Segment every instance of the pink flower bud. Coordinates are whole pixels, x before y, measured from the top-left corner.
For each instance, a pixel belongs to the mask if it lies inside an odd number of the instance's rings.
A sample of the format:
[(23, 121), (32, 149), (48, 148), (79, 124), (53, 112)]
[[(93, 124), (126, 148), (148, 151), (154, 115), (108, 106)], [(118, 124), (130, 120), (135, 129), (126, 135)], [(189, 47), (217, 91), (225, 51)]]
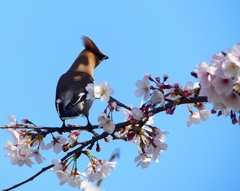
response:
[(163, 76), (164, 80), (164, 82), (170, 77), (166, 74), (164, 74), (164, 78)]
[(111, 104), (111, 107), (115, 109), (117, 108), (117, 104), (114, 100)]
[(105, 136), (104, 141), (108, 143), (109, 142), (111, 141), (106, 137)]
[(97, 143), (96, 147), (96, 151), (99, 152), (101, 151), (101, 149), (98, 143)]
[(185, 97), (189, 97), (191, 94), (191, 90), (185, 90), (182, 92), (182, 96)]
[(152, 75), (146, 74), (145, 74), (148, 78), (150, 81), (154, 81), (152, 77), (150, 76)]
[(215, 114), (216, 112), (213, 108), (211, 111), (211, 114)]
[(174, 86), (174, 88), (179, 88), (179, 84), (175, 83)]
[(233, 125), (237, 123), (238, 121), (235, 119), (233, 119), (232, 122)]
[(222, 112), (220, 110), (217, 115), (217, 116), (221, 116), (222, 114)]
[(69, 149), (68, 144), (70, 143), (68, 143), (62, 146), (62, 150), (65, 152), (67, 152)]
[(155, 79), (159, 84), (160, 82), (160, 77), (156, 77)]
[(115, 109), (118, 113), (120, 111), (120, 107), (116, 107)]
[(22, 122), (25, 124), (32, 124), (32, 122), (27, 119), (22, 119)]
[(193, 77), (198, 78), (198, 77), (197, 73), (192, 71), (191, 74)]
[(173, 106), (173, 105), (165, 111), (167, 112), (165, 113), (172, 115), (174, 113), (176, 106)]

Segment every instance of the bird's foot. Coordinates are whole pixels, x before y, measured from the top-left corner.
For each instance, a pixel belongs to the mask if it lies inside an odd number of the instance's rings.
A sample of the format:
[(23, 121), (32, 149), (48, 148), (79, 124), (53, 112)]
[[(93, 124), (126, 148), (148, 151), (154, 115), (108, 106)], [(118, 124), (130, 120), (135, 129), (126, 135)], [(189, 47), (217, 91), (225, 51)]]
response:
[(66, 128), (65, 122), (64, 120), (61, 128), (63, 129)]
[(88, 121), (87, 126), (86, 124), (86, 128), (90, 131), (93, 130), (93, 125)]

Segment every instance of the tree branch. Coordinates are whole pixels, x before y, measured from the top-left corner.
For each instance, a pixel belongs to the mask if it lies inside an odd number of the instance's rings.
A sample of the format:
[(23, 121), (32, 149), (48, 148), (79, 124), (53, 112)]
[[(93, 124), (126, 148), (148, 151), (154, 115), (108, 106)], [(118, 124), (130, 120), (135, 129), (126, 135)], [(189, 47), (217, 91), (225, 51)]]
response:
[[(47, 133), (60, 132), (58, 131), (65, 132), (70, 132), (73, 130), (89, 130), (86, 126), (81, 126), (63, 127), (65, 128), (57, 127), (50, 127), (32, 126), (17, 124), (19, 125), (17, 125), (13, 127), (4, 126), (0, 126), (0, 129), (5, 129), (10, 128), (21, 129), (25, 128), (26, 129), (32, 129), (38, 131), (42, 130), (46, 130), (46, 135)], [(94, 132), (93, 129), (97, 129), (99, 125), (94, 125), (90, 130), (90, 132), (95, 135), (93, 138), (87, 141), (81, 143), (81, 146), (66, 154), (61, 160), (62, 161), (66, 160), (69, 157), (75, 154), (76, 153), (81, 153), (83, 149), (89, 145), (94, 145), (95, 142), (99, 140), (108, 136), (109, 134), (106, 132), (104, 132), (100, 135)], [(28, 182), (33, 180), (38, 176), (47, 170), (53, 167), (54, 166), (53, 164), (43, 168), (37, 173), (26, 180), (9, 188), (1, 190), (4, 191), (8, 191), (18, 187)], [(198, 97), (194, 98), (183, 98), (177, 105), (200, 102), (208, 102), (206, 97)], [(175, 104), (173, 103), (168, 103), (163, 107), (159, 107), (154, 109), (147, 112), (147, 114), (152, 113), (153, 115), (166, 110), (170, 108)], [(128, 121), (120, 123), (115, 124), (115, 132), (120, 130), (131, 124), (130, 120), (128, 120)], [(123, 105), (115, 99), (111, 98), (112, 99), (118, 103), (118, 105), (127, 109), (131, 110), (132, 109), (128, 107), (124, 105)], [(115, 139), (121, 139), (126, 141), (126, 138), (118, 138), (116, 135), (112, 134), (112, 138)]]

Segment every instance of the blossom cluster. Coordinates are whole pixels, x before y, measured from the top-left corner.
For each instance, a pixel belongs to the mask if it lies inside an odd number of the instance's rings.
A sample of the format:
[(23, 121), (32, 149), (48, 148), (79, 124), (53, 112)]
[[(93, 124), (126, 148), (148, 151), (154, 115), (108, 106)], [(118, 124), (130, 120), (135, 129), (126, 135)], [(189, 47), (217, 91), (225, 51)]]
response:
[[(127, 141), (132, 142), (137, 146), (139, 155), (136, 157), (134, 161), (137, 162), (137, 166), (141, 166), (143, 168), (147, 168), (151, 163), (152, 162), (158, 162), (158, 159), (161, 153), (165, 150), (167, 150), (168, 145), (164, 143), (165, 139), (165, 134), (169, 134), (168, 133), (167, 131), (162, 131), (158, 128), (153, 126), (154, 120), (153, 121), (153, 116), (151, 116), (141, 125), (133, 124), (135, 125), (129, 125), (120, 135), (122, 136), (126, 134), (127, 136)], [(126, 120), (136, 120), (143, 116), (142, 110), (137, 108), (131, 105), (129, 106), (133, 109), (130, 111), (126, 109), (123, 109), (124, 115)]]
[[(7, 144), (4, 145), (3, 148), (8, 151), (5, 155), (5, 156), (9, 157), (12, 165), (16, 165), (21, 166), (26, 165), (30, 167), (35, 163), (30, 159), (33, 157), (38, 164), (42, 163), (45, 158), (41, 155), (39, 150), (41, 149), (45, 149), (45, 144), (42, 138), (41, 134), (35, 136), (31, 133), (28, 132), (24, 129), (16, 129), (10, 128), (6, 130), (8, 131), (7, 132), (11, 133), (14, 139), (14, 142), (11, 141), (6, 139)], [(13, 116), (8, 116), (9, 122), (7, 125), (8, 127), (12, 127), (17, 125), (17, 121), (15, 117)], [(34, 147), (38, 147), (36, 148), (34, 150)]]
[(213, 107), (212, 114), (219, 110), (218, 115), (228, 116), (231, 110), (231, 116), (233, 125), (239, 121), (236, 118), (236, 112), (238, 113), (240, 109), (240, 49), (240, 44), (236, 44), (232, 49), (225, 52), (214, 54), (209, 64), (202, 62), (197, 65), (195, 71), (196, 71), (195, 76), (199, 79), (201, 88), (200, 95), (207, 96), (208, 98), (208, 102), (213, 103)]
[[(201, 120), (204, 121), (208, 119), (211, 115), (211, 111), (207, 110), (204, 103), (198, 103), (192, 104), (192, 103), (190, 104), (184, 104), (188, 107), (190, 114), (190, 115), (187, 122), (187, 126), (189, 127), (193, 124), (199, 124)], [(187, 92), (191, 92), (195, 90), (199, 90), (200, 86), (199, 87), (199, 83), (194, 83), (194, 84), (191, 82), (187, 82), (183, 90)], [(194, 112), (192, 109), (193, 107), (197, 108), (198, 112)], [(190, 97), (192, 97), (196, 94), (190, 94), (189, 98)]]
[[(144, 96), (144, 100), (147, 101), (141, 108), (133, 112), (133, 118), (138, 119), (142, 118), (144, 116), (144, 112), (140, 112), (145, 110), (145, 113), (150, 113), (148, 109), (154, 109), (159, 103), (159, 106), (164, 108), (167, 101), (170, 104), (168, 108), (166, 108), (166, 114), (172, 115), (174, 112), (176, 107), (182, 100), (192, 98), (199, 95), (200, 88), (199, 83), (195, 83), (189, 82), (186, 83), (185, 87), (181, 87), (180, 83), (170, 84), (167, 80), (169, 75), (164, 75), (162, 82), (158, 76), (154, 80), (149, 74), (145, 74), (143, 80), (139, 80), (135, 83), (138, 89), (135, 92), (135, 96), (138, 97)], [(185, 104), (188, 108), (190, 115), (187, 121), (187, 125), (188, 127), (193, 124), (199, 124), (201, 120), (204, 121), (211, 116), (211, 112), (206, 109), (204, 103), (195, 103), (193, 104)], [(192, 109), (193, 107), (197, 108), (198, 112), (194, 112)], [(150, 85), (150, 81), (156, 84), (154, 85)]]
[(63, 184), (67, 183), (72, 187), (76, 187), (79, 189), (85, 189), (90, 188), (87, 190), (99, 190), (91, 184), (87, 184), (85, 179), (83, 178), (88, 175), (88, 181), (93, 182), (97, 180), (101, 180), (105, 178), (110, 175), (110, 171), (116, 168), (116, 162), (108, 162), (100, 160), (95, 159), (91, 161), (88, 165), (86, 169), (86, 173), (82, 173), (78, 171), (76, 167), (71, 170), (69, 168), (69, 164), (67, 164), (67, 160), (63, 162), (61, 160), (55, 159), (52, 162), (54, 166), (51, 169), (52, 172), (56, 173), (57, 176), (60, 181), (59, 185), (65, 185)]
[[(78, 138), (81, 133), (81, 130), (71, 131), (70, 132), (67, 139), (60, 135), (55, 137), (52, 133), (52, 141), (47, 144), (45, 144), (44, 140), (46, 136), (45, 134), (44, 136), (45, 130), (38, 129), (34, 130), (34, 127), (28, 130), (24, 124), (33, 124), (32, 122), (26, 119), (22, 120), (23, 124), (19, 124), (14, 116), (8, 116), (9, 122), (6, 126), (8, 127), (7, 132), (11, 133), (14, 139), (14, 142), (6, 139), (7, 145), (6, 143), (3, 147), (7, 152), (5, 156), (9, 157), (11, 161), (11, 164), (21, 166), (26, 165), (30, 167), (35, 163), (32, 160), (33, 157), (39, 165), (41, 163), (46, 159), (41, 155), (40, 150), (47, 150), (52, 149), (57, 154), (62, 151), (66, 152), (71, 148), (73, 148), (78, 145)], [(60, 185), (67, 183), (72, 187), (76, 187), (80, 189), (91, 190), (99, 191), (100, 189), (87, 182), (89, 181), (92, 182), (96, 180), (101, 180), (110, 175), (110, 171), (112, 171), (116, 166), (116, 162), (109, 162), (97, 159), (92, 156), (89, 151), (86, 151), (85, 154), (90, 160), (85, 173), (80, 172), (77, 167), (76, 162), (80, 155), (75, 153), (67, 158), (68, 159), (62, 161), (58, 159), (52, 161), (54, 167), (51, 168), (51, 171), (55, 172), (60, 181)], [(69, 170), (70, 165), (73, 161), (73, 166), (71, 171)], [(87, 177), (87, 180), (82, 177)], [(74, 126), (68, 126), (70, 128)]]
[[(117, 111), (119, 111), (119, 107), (117, 106), (116, 102), (110, 100), (111, 95), (115, 92), (114, 91), (107, 82), (101, 83), (97, 83), (93, 82), (95, 83), (89, 83), (86, 87), (87, 93), (88, 91), (86, 99), (95, 100), (95, 99), (99, 99), (104, 102), (109, 102), (109, 104), (107, 108), (110, 109), (111, 113), (114, 109)], [(115, 128), (115, 126), (109, 115), (105, 114), (107, 113), (107, 109), (105, 109), (105, 111), (99, 115), (98, 119), (99, 125), (99, 127), (103, 127), (104, 130), (110, 134), (111, 134), (114, 132)]]

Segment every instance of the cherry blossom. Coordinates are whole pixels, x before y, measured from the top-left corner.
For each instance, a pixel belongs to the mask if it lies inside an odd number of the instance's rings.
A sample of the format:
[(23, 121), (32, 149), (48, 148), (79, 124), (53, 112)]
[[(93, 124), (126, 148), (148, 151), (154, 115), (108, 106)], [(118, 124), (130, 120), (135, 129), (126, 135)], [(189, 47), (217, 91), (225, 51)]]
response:
[(44, 160), (46, 159), (40, 154), (39, 149), (35, 149), (37, 150), (32, 150), (31, 153), (32, 156), (35, 157), (36, 162), (39, 164), (41, 164), (43, 161)]
[(74, 143), (77, 141), (79, 134), (80, 136), (81, 131), (79, 130), (77, 131), (76, 131), (69, 133), (68, 138), (69, 136), (69, 142)]
[(3, 148), (8, 151), (5, 155), (6, 156), (11, 158), (13, 156), (17, 156), (19, 151), (17, 145), (13, 143), (12, 142), (12, 141), (5, 139), (7, 143), (7, 144), (4, 145)]
[(205, 62), (201, 62), (201, 63), (197, 65), (195, 70), (197, 74), (200, 81), (200, 82), (204, 87), (205, 88), (209, 87), (211, 84), (211, 79), (212, 77), (211, 72), (209, 67)]
[(115, 126), (112, 120), (110, 120), (108, 116), (104, 113), (101, 113), (98, 118), (98, 122), (100, 122), (99, 127), (103, 127), (104, 131), (109, 132), (107, 133), (112, 134), (114, 132), (115, 128)]
[(220, 77), (216, 76), (212, 81), (212, 84), (217, 94), (220, 95), (225, 94), (226, 96), (230, 94), (231, 93), (233, 88), (233, 84), (232, 80), (228, 79), (224, 79)]
[(156, 89), (157, 90), (154, 90), (150, 100), (152, 103), (160, 103), (161, 108), (163, 106), (165, 106), (165, 100), (164, 96), (162, 92)]
[(222, 65), (223, 72), (225, 76), (225, 77), (229, 78), (238, 79), (240, 71), (240, 67), (238, 66), (233, 62), (229, 60), (226, 60)]
[(136, 166), (138, 167), (139, 166), (143, 167), (141, 168), (145, 168), (149, 167), (149, 166), (151, 162), (151, 157), (147, 156), (147, 154), (142, 154), (142, 153), (138, 155), (134, 160), (134, 162), (138, 162)]
[(68, 141), (67, 139), (62, 137), (63, 136), (59, 136), (55, 137), (57, 138), (53, 137), (53, 141), (47, 144), (45, 148), (47, 150), (51, 149), (52, 148), (53, 148), (55, 153), (57, 154), (61, 152), (62, 150), (62, 145), (66, 144)]
[(138, 97), (144, 96), (144, 99), (145, 101), (149, 99), (150, 97), (150, 91), (149, 82), (150, 84), (148, 76), (145, 73), (143, 80), (138, 80), (136, 83), (136, 85), (138, 89), (136, 90), (135, 91), (135, 96)]
[(95, 186), (92, 184), (87, 180), (83, 180), (81, 184), (81, 189), (85, 191), (100, 191), (100, 188)]
[(88, 84), (86, 87), (87, 92), (88, 90), (87, 98), (85, 99), (89, 99), (93, 100), (97, 98), (98, 100), (99, 98), (104, 102), (108, 102), (110, 98), (110, 97), (114, 92), (114, 91), (110, 86), (108, 83), (109, 82), (105, 82), (101, 84), (99, 83)]
[(78, 171), (75, 170), (71, 172), (70, 171), (69, 169), (64, 162), (63, 164), (62, 161), (58, 159), (55, 159), (51, 162), (55, 165), (50, 170), (55, 173), (60, 181), (59, 185), (65, 185), (63, 184), (68, 183), (71, 187), (75, 187), (77, 186), (80, 190), (81, 183), (83, 180), (82, 176), (83, 174)]
[(193, 124), (199, 124), (200, 122), (200, 114), (197, 112), (192, 112), (192, 113), (189, 117), (188, 121), (187, 122), (187, 127), (189, 127)]
[(8, 122), (7, 126), (10, 127), (16, 126), (17, 122), (17, 121), (14, 115), (9, 115), (8, 117), (9, 123)]
[(238, 66), (240, 67), (240, 44), (236, 44), (228, 54), (227, 56), (230, 61), (234, 63)]
[(212, 104), (214, 105), (213, 110), (218, 111), (216, 110), (221, 110), (221, 112), (224, 116), (228, 116), (229, 114), (229, 110), (228, 109), (223, 103), (219, 102), (216, 102)]
[(132, 114), (134, 119), (139, 120), (143, 117), (143, 113), (142, 110), (137, 108), (138, 107), (133, 107), (131, 110)]
[(108, 102), (110, 98), (110, 97), (114, 92), (114, 91), (107, 82), (103, 82), (105, 83), (101, 84), (99, 92), (96, 92), (101, 95), (101, 101), (106, 102)]
[(96, 100), (95, 94), (95, 90), (96, 84), (94, 83), (90, 83), (86, 85), (88, 86), (85, 87), (86, 91), (88, 91), (88, 93), (86, 99), (90, 99), (92, 102), (95, 98)]
[(74, 187), (78, 187), (79, 190), (81, 188), (81, 184), (83, 180), (82, 174), (78, 171), (74, 170), (75, 171), (72, 171), (69, 178), (68, 177), (68, 182), (69, 186)]
[(110, 175), (110, 171), (111, 171), (116, 168), (116, 166), (117, 162), (113, 162), (101, 161), (99, 162), (98, 160), (97, 164), (95, 164), (89, 163), (86, 169), (86, 174), (88, 175), (88, 179), (91, 183), (92, 182), (96, 180), (101, 180), (105, 178), (105, 177)]

